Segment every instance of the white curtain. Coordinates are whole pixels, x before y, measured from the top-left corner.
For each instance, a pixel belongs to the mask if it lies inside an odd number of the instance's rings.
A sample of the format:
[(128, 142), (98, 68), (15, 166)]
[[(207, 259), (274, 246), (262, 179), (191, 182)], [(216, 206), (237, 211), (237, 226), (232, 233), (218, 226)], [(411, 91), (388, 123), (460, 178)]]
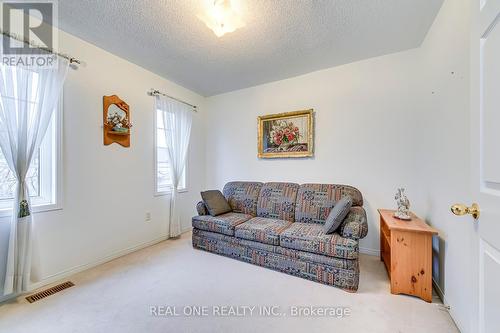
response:
[(4, 291), (4, 295), (28, 291), (30, 282), (32, 237), (32, 219), (29, 193), (25, 179), (33, 157), (38, 150), (50, 122), (53, 111), (56, 108), (69, 65), (67, 60), (54, 57), (56, 64), (53, 68), (9, 66), (0, 65), (0, 147), (10, 169), (16, 177), (17, 181), (13, 203)]
[(172, 184), (172, 189), (170, 209), (169, 232), (169, 237), (176, 237), (180, 235), (181, 231), (181, 227), (180, 210), (178, 206), (178, 188), (181, 177), (185, 167), (190, 138), (192, 119), (192, 107), (167, 97), (163, 97), (157, 96), (155, 100), (156, 102), (156, 110), (161, 110), (165, 131), (165, 139), (168, 147)]

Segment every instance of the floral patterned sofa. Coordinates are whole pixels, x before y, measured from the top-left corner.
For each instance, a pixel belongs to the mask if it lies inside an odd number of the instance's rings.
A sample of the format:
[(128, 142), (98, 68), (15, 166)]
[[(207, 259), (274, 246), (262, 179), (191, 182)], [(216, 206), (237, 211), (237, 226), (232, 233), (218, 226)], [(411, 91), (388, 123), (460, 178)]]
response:
[[(193, 233), (192, 237), (193, 247), (269, 268), (311, 280), (334, 286), (353, 292), (357, 290), (359, 279), (359, 240), (367, 235), (368, 229), (366, 214), (363, 208), (363, 199), (360, 191), (351, 186), (330, 184), (313, 184), (241, 182), (230, 182), (225, 185), (223, 193), (234, 211), (213, 217), (209, 215), (203, 201), (197, 204), (198, 215), (192, 218)], [(343, 196), (351, 196), (353, 205), (348, 215), (336, 232), (326, 235), (322, 227), (331, 209)]]

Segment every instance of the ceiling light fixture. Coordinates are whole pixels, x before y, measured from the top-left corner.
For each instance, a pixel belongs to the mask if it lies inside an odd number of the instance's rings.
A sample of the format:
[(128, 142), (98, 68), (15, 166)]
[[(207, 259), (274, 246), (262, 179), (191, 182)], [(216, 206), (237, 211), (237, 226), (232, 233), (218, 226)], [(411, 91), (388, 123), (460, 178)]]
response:
[(204, 22), (215, 34), (218, 37), (222, 37), (224, 34), (232, 32), (239, 28), (243, 27), (245, 24), (242, 19), (242, 9), (241, 2), (236, 0), (207, 0), (205, 3), (205, 12), (197, 17)]

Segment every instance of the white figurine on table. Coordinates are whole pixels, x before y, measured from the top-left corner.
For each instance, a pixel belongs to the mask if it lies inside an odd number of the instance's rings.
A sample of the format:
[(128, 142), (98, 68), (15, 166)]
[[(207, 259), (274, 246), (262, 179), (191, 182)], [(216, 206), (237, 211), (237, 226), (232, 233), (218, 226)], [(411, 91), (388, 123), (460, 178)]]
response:
[(409, 209), (410, 207), (410, 203), (404, 192), (406, 190), (403, 188), (398, 188), (397, 192), (395, 196), (395, 199), (397, 203), (398, 207), (397, 211), (394, 213), (394, 217), (395, 217), (402, 220), (411, 220), (411, 217)]

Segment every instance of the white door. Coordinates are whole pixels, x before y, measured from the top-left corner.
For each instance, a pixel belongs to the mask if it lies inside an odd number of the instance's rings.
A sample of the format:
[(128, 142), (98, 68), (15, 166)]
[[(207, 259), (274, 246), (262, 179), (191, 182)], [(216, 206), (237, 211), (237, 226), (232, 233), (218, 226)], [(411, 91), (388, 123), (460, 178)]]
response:
[(475, 295), (477, 304), (473, 332), (500, 332), (500, 0), (473, 0), (471, 22), (472, 26), (471, 45), (471, 143), (472, 197), (480, 206), (480, 216), (475, 222), (472, 218), (469, 223), (475, 223), (475, 234), (470, 235), (477, 240), (477, 248), (472, 250), (477, 256), (477, 263), (472, 269), (474, 275), (472, 288), (477, 291)]

